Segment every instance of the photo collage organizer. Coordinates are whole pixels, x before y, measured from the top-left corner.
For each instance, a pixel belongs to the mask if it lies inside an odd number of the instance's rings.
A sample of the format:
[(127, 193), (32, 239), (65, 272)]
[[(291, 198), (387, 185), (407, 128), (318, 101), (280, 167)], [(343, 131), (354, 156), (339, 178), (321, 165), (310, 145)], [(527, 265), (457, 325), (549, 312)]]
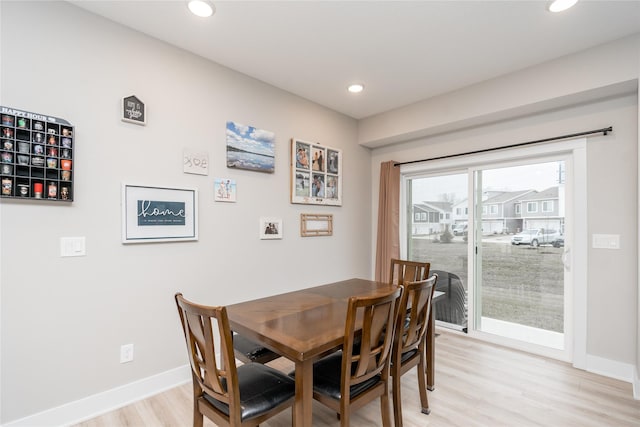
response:
[(331, 148), (314, 143), (293, 139), (292, 144), (292, 184), (291, 203), (334, 205), (338, 206), (342, 205), (342, 155), (341, 150)]

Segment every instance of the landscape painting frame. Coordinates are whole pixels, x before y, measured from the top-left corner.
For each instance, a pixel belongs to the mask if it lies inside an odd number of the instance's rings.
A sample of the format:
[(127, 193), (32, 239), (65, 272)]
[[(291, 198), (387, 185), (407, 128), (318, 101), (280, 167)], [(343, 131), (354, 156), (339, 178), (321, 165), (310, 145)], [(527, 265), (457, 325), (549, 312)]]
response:
[(226, 125), (227, 167), (231, 168), (249, 170), (266, 173), (275, 173), (275, 133), (270, 131), (260, 129), (231, 121), (228, 121)]

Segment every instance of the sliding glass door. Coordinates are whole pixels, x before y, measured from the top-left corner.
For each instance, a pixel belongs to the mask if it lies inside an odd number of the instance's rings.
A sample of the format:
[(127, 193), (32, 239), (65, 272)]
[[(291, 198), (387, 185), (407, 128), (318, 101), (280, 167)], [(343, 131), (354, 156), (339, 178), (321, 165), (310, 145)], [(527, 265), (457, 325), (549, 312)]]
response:
[[(423, 171), (403, 172), (404, 182), (406, 256), (410, 259), (431, 262), (431, 271), (439, 274), (437, 289), (446, 293), (434, 306), (439, 325), (467, 332), (519, 348), (537, 347), (549, 350), (551, 356), (566, 360), (570, 358), (568, 318), (571, 312), (571, 282), (567, 262), (571, 232), (570, 186), (566, 186), (571, 164), (571, 154), (566, 153), (514, 159), (474, 161), (467, 166), (463, 162), (449, 161), (446, 167), (425, 167)], [(535, 352), (548, 354), (544, 350)]]
[(565, 349), (565, 271), (563, 261), (566, 223), (565, 182), (566, 165), (563, 158), (551, 161), (537, 162), (508, 167), (490, 166), (474, 170), (475, 213), (474, 217), (475, 233), (474, 310), (475, 330), (559, 350)]

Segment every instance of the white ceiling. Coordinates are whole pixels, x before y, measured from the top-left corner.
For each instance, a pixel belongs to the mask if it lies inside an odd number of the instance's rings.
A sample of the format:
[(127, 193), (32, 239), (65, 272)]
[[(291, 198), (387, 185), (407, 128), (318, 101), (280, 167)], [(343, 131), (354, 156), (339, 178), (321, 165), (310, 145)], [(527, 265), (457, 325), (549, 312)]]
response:
[[(357, 119), (383, 112), (617, 39), (640, 32), (640, 0), (614, 1), (580, 1), (573, 9), (557, 14), (546, 11), (547, 1), (228, 1), (213, 1), (217, 10), (211, 18), (197, 18), (189, 12), (184, 1), (137, 0), (133, 1), (71, 1), (80, 7), (233, 69)], [(363, 82), (367, 88), (359, 95), (348, 94), (345, 87), (352, 82)]]

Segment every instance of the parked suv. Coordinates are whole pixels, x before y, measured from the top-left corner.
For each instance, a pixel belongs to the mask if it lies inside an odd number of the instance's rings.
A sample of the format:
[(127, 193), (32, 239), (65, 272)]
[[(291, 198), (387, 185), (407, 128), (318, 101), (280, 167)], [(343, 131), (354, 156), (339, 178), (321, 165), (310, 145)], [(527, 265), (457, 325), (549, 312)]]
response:
[(531, 245), (533, 248), (543, 244), (551, 244), (559, 238), (560, 234), (556, 230), (542, 229), (527, 229), (513, 236), (511, 240), (511, 245)]
[(457, 236), (466, 235), (467, 233), (467, 223), (458, 223), (453, 226), (452, 230), (454, 235)]

